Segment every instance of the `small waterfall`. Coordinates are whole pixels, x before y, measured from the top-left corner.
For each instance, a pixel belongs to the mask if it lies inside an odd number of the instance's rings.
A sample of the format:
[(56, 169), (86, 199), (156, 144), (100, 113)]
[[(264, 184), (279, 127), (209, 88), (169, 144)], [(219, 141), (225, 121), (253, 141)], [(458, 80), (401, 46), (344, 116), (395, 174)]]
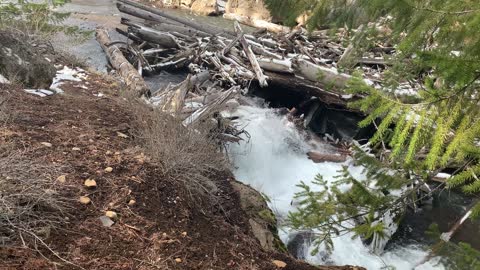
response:
[[(295, 206), (292, 202), (295, 194), (300, 190), (296, 186), (301, 180), (310, 185), (316, 174), (321, 174), (326, 181), (335, 181), (334, 177), (342, 166), (346, 165), (353, 176), (360, 180), (366, 178), (362, 173), (363, 168), (353, 166), (350, 159), (343, 164), (329, 163), (330, 162), (316, 164), (306, 158), (307, 151), (313, 150), (325, 153), (331, 151), (328, 145), (320, 145), (307, 140), (286, 117), (277, 114), (275, 109), (249, 106), (240, 106), (231, 116), (238, 116), (237, 123), (250, 133), (251, 140), (231, 145), (229, 151), (235, 166), (234, 172), (237, 179), (249, 185), (268, 196), (270, 200), (269, 205), (276, 215), (279, 222), (279, 234), (281, 239), (291, 249), (295, 249), (296, 256), (314, 264), (331, 265), (343, 265), (347, 264), (363, 266), (370, 270), (383, 269), (387, 266), (392, 266), (399, 270), (411, 269), (427, 255), (426, 247), (419, 245), (398, 246), (383, 250), (388, 239), (375, 236), (369, 247), (360, 238), (352, 238), (353, 234), (342, 235), (333, 239), (335, 248), (331, 254), (321, 249), (318, 254), (312, 255), (310, 251), (314, 249), (311, 232), (297, 232), (283, 225), (289, 211), (295, 211)], [(391, 236), (397, 229), (393, 213), (384, 214), (383, 221), (386, 225), (385, 236)], [(438, 260), (432, 260), (416, 269), (446, 269), (441, 265), (437, 264)]]

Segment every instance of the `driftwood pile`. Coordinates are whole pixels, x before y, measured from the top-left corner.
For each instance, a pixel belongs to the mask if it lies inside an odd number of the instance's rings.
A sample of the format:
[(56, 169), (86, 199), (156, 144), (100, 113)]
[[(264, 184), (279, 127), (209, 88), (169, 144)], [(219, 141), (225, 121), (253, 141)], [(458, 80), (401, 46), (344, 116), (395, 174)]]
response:
[[(340, 43), (332, 40), (322, 31), (307, 34), (303, 28), (293, 29), (231, 16), (225, 17), (235, 19), (233, 31), (193, 21), (129, 0), (117, 0), (117, 7), (123, 14), (121, 22), (128, 30), (116, 29), (119, 33), (127, 37), (127, 42), (111, 41), (105, 29), (97, 29), (97, 39), (104, 49), (112, 65), (124, 80), (128, 88), (141, 96), (150, 96), (150, 100), (167, 112), (182, 117), (184, 125), (188, 126), (213, 115), (226, 108), (238, 106), (241, 101), (241, 93), (247, 93), (252, 84), (262, 87), (274, 87), (279, 86), (319, 98), (323, 103), (343, 106), (353, 97), (342, 91), (351, 75), (337, 72), (336, 66), (350, 56), (351, 49), (342, 47)], [(179, 69), (189, 70), (190, 74), (182, 83), (168, 86), (163, 89), (148, 89), (141, 75), (157, 73), (163, 70), (171, 71)], [(377, 57), (367, 59), (363, 58), (357, 59), (358, 63), (364, 63), (370, 70), (373, 64), (379, 70), (385, 65), (385, 61)], [(250, 34), (244, 32), (238, 21), (255, 26), (263, 25), (272, 32), (263, 29)], [(231, 132), (229, 140), (239, 141), (237, 132)], [(381, 55), (389, 50), (379, 50)]]

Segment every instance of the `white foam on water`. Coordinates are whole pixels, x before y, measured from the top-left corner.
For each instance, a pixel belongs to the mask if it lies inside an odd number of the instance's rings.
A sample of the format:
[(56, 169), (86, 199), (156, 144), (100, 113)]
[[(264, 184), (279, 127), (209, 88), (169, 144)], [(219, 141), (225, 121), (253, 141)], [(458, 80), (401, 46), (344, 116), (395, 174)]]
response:
[[(234, 173), (238, 180), (250, 185), (267, 196), (271, 201), (269, 205), (275, 213), (279, 221), (279, 236), (285, 243), (293, 232), (288, 228), (281, 225), (289, 211), (294, 211), (295, 207), (292, 201), (294, 194), (301, 190), (296, 186), (301, 180), (309, 185), (317, 174), (321, 174), (325, 180), (332, 181), (339, 170), (344, 166), (348, 166), (351, 174), (362, 179), (362, 167), (354, 167), (349, 159), (344, 164), (329, 163), (329, 162), (317, 164), (308, 159), (306, 155), (313, 147), (284, 116), (280, 116), (272, 109), (241, 106), (232, 115), (239, 116), (237, 123), (250, 133), (251, 137), (250, 141), (231, 145), (229, 151), (235, 166)], [(364, 245), (360, 239), (352, 239), (351, 235), (344, 235), (333, 239), (335, 247), (333, 253), (328, 259), (328, 263), (339, 265), (357, 265), (365, 267), (370, 270), (381, 269), (387, 265), (396, 267), (397, 270), (411, 269), (425, 258), (428, 253), (422, 246), (415, 246), (399, 247), (385, 252), (379, 256), (371, 253), (368, 247)], [(310, 246), (306, 250), (305, 259), (313, 264), (326, 264), (321, 255), (310, 256), (309, 252), (314, 248)], [(432, 260), (414, 269), (423, 270), (444, 269), (443, 265), (437, 265), (436, 261)], [(315, 149), (319, 152), (323, 149)]]

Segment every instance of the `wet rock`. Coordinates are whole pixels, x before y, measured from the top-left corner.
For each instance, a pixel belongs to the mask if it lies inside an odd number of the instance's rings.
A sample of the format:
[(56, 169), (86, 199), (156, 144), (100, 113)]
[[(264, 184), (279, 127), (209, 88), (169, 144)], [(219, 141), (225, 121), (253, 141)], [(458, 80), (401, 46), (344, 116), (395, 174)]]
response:
[(226, 13), (233, 13), (238, 15), (245, 16), (249, 17), (253, 19), (271, 20), (271, 16), (265, 5), (263, 0), (228, 0), (226, 7)]
[(50, 86), (56, 73), (54, 66), (44, 58), (40, 52), (30, 44), (27, 37), (16, 34), (15, 35), (6, 31), (0, 31), (0, 73), (7, 79), (11, 81), (18, 81), (28, 87), (35, 88), (43, 88), (48, 89)]
[(265, 200), (259, 192), (249, 186), (236, 181), (232, 181), (232, 188), (239, 194), (241, 206), (249, 219), (249, 223), (253, 233), (260, 243), (263, 249), (270, 251), (274, 250), (284, 252), (286, 249), (280, 239), (279, 240), (276, 224), (277, 224), (276, 219), (273, 213), (269, 208)]
[(289, 236), (289, 238), (287, 244), (287, 248), (290, 254), (292, 254), (295, 258), (304, 260), (308, 254), (308, 246), (313, 242), (314, 238), (314, 233), (309, 231), (305, 231), (303, 232), (299, 232)]

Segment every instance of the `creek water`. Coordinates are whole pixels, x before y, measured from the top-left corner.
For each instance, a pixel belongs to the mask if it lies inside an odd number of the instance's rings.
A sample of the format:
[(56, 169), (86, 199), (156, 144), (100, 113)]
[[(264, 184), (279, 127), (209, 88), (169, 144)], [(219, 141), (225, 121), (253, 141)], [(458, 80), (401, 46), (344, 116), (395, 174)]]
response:
[[(267, 196), (270, 200), (269, 205), (278, 218), (280, 236), (283, 242), (288, 244), (297, 233), (283, 225), (288, 211), (296, 211), (293, 202), (295, 193), (301, 190), (296, 185), (302, 181), (310, 185), (316, 174), (322, 175), (325, 181), (332, 181), (342, 166), (347, 166), (352, 174), (360, 179), (363, 179), (362, 168), (353, 166), (350, 161), (340, 164), (327, 162), (319, 164), (314, 163), (306, 157), (306, 153), (314, 148), (318, 151), (325, 152), (331, 152), (328, 145), (324, 145), (308, 141), (286, 117), (281, 115), (274, 109), (259, 106), (242, 106), (232, 114), (239, 117), (237, 123), (250, 133), (251, 137), (250, 141), (246, 141), (230, 146), (230, 154), (235, 166), (234, 173), (238, 180), (250, 185)], [(346, 264), (363, 266), (368, 269), (382, 269), (388, 266), (392, 266), (399, 270), (416, 269), (446, 269), (439, 263), (437, 258), (415, 268), (413, 268), (427, 256), (428, 252), (427, 247), (421, 244), (393, 245), (379, 255), (374, 254), (360, 239), (352, 239), (352, 235), (346, 234), (333, 239), (335, 249), (331, 255), (327, 255), (324, 249), (314, 256), (310, 254), (314, 247), (308, 240), (296, 247), (304, 254), (297, 254), (314, 264), (323, 264), (342, 265)]]

